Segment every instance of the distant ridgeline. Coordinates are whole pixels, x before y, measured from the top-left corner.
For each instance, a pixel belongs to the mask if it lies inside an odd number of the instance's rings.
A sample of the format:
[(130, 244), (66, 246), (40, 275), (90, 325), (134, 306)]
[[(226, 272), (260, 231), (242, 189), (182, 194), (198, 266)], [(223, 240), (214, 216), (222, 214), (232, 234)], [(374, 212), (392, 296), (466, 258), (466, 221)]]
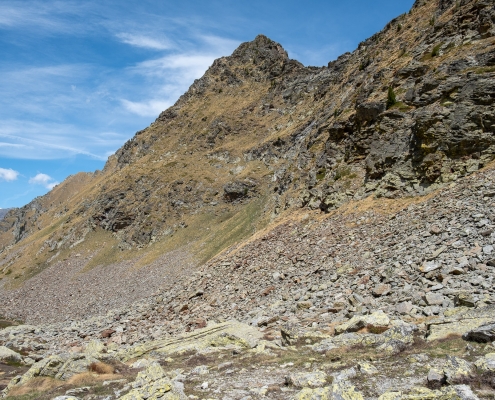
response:
[(4, 217), (8, 212), (11, 209), (0, 209), (0, 220), (4, 218)]

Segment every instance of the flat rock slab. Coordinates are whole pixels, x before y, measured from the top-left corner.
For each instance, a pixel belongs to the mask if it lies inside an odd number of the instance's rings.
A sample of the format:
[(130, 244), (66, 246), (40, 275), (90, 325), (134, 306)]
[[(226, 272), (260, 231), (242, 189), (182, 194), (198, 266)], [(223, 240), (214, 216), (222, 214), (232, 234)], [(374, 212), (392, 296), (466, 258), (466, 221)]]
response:
[(125, 349), (119, 352), (115, 357), (123, 362), (139, 357), (152, 352), (157, 353), (158, 356), (167, 356), (192, 351), (201, 351), (210, 348), (222, 349), (232, 347), (237, 347), (254, 348), (263, 336), (259, 330), (251, 326), (235, 321), (228, 321), (228, 322), (212, 325), (178, 337), (173, 339), (169, 338), (161, 340), (152, 341)]
[(461, 336), (466, 334), (471, 331), (475, 330), (482, 326), (495, 323), (495, 305), (490, 305), (485, 307), (477, 309), (469, 309), (438, 321), (431, 322), (428, 326), (428, 332), (427, 341), (430, 341), (447, 338), (451, 335), (457, 335)]

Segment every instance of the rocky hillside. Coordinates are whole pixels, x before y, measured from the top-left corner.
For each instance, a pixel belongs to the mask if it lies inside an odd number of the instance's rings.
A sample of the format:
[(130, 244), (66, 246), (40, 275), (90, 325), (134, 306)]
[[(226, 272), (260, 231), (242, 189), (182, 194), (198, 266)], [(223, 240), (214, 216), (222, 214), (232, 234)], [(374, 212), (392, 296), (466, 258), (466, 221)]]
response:
[[(4, 257), (10, 258), (16, 250), (28, 244), (36, 253), (24, 253), (7, 269), (22, 274), (18, 266), (49, 265), (57, 251), (64, 252), (100, 232), (108, 233), (108, 242), (122, 250), (121, 257), (133, 256), (125, 250), (156, 244), (157, 254), (176, 248), (181, 241), (172, 239), (185, 229), (192, 243), (191, 252), (203, 262), (227, 246), (247, 237), (285, 212), (304, 207), (328, 212), (347, 202), (372, 196), (390, 198), (423, 195), (487, 165), (494, 157), (493, 77), (495, 65), (493, 37), (493, 3), (489, 1), (431, 1), (417, 1), (410, 12), (391, 21), (383, 30), (323, 68), (307, 67), (289, 58), (282, 46), (261, 35), (252, 42), (242, 44), (231, 56), (216, 60), (202, 78), (196, 81), (174, 106), (163, 112), (151, 126), (139, 132), (110, 159), (102, 173), (71, 177), (49, 194), (10, 214), (0, 223), (0, 243), (3, 248), (14, 246)], [(115, 255), (105, 263), (117, 260)]]
[(429, 0), (417, 1), (409, 13), (400, 16), (357, 48), (322, 68), (306, 67), (290, 58), (280, 45), (263, 36), (242, 45), (230, 56), (216, 60), (203, 77), (149, 127), (140, 132), (109, 159), (103, 171), (75, 175), (25, 207), (10, 211), (0, 223), (0, 313), (12, 327), (0, 331), (0, 383), (7, 398), (134, 399), (148, 398), (289, 399), (464, 399), (493, 398), (495, 391), (494, 352), (495, 198), (495, 8), (492, 0)]
[[(37, 325), (16, 325), (0, 330), (0, 384), (4, 383), (4, 397), (14, 399), (139, 399), (143, 398), (290, 399), (431, 399), (473, 400), (494, 398), (495, 390), (494, 344), (495, 296), (493, 281), (495, 274), (494, 230), (495, 164), (427, 196), (400, 200), (369, 199), (353, 202), (327, 215), (303, 211), (258, 234), (246, 245), (235, 247), (193, 273), (175, 276), (150, 296), (128, 307), (110, 308), (105, 302), (114, 296), (114, 282), (85, 281), (85, 285), (98, 287), (92, 294), (98, 301), (87, 306), (70, 300), (80, 289), (64, 275), (54, 282), (30, 280), (30, 284), (3, 297), (1, 302)], [(134, 288), (154, 289), (153, 282), (134, 280)], [(46, 324), (43, 319), (57, 319), (56, 314), (64, 314), (58, 323)], [(39, 273), (53, 278), (56, 271)], [(119, 291), (125, 297), (132, 287)], [(147, 272), (158, 277), (157, 270)]]
[(0, 209), (0, 220), (4, 218), (4, 217), (8, 212), (11, 209)]

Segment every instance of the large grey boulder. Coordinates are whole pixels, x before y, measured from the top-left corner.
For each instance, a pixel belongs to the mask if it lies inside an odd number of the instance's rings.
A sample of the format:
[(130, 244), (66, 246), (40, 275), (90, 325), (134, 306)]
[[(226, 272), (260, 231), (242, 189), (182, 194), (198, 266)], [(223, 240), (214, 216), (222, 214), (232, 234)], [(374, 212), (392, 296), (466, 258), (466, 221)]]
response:
[(473, 341), (483, 343), (491, 342), (495, 341), (495, 323), (491, 323), (493, 324), (488, 324), (480, 326), (468, 332), (463, 335), (463, 339), (469, 341)]
[(0, 361), (10, 361), (19, 362), (23, 359), (22, 358), (20, 354), (4, 346), (0, 346)]

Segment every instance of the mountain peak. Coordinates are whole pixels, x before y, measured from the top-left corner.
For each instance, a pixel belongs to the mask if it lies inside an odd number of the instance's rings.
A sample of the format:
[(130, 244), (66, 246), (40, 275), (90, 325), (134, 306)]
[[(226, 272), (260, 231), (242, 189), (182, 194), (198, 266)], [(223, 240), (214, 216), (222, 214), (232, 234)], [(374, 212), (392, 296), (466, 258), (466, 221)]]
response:
[(249, 62), (254, 62), (264, 60), (271, 62), (271, 63), (279, 61), (288, 61), (289, 59), (288, 54), (280, 44), (268, 38), (267, 36), (260, 34), (252, 41), (242, 43), (233, 53), (231, 57), (239, 60), (244, 63)]

